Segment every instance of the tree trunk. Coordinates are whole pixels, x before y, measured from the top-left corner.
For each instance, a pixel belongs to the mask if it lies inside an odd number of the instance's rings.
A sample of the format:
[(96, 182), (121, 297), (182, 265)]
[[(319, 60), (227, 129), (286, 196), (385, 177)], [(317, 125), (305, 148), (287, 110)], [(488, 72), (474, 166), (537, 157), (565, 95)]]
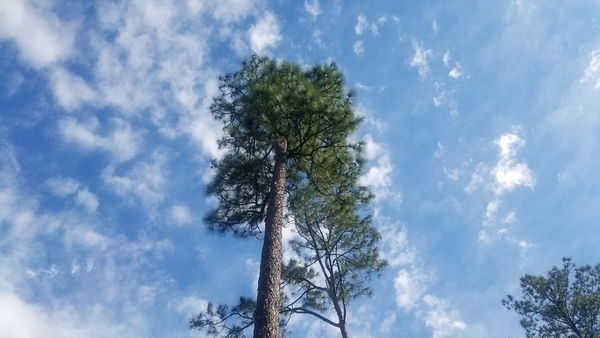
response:
[(349, 338), (349, 336), (347, 326), (345, 321), (341, 321), (339, 324), (339, 328), (341, 333), (341, 336), (344, 338)]
[(280, 283), (281, 277), (283, 210), (284, 204), (287, 161), (287, 144), (285, 139), (281, 138), (275, 143), (275, 162), (269, 197), (267, 213), (265, 221), (265, 233), (261, 257), (261, 262), (258, 282), (257, 299), (254, 328), (254, 338), (279, 338)]
[(339, 322), (338, 327), (340, 330), (342, 337), (343, 338), (349, 338), (347, 326), (346, 321), (346, 319), (345, 306), (343, 310), (339, 303), (339, 299), (335, 299), (333, 302), (334, 308), (338, 317)]

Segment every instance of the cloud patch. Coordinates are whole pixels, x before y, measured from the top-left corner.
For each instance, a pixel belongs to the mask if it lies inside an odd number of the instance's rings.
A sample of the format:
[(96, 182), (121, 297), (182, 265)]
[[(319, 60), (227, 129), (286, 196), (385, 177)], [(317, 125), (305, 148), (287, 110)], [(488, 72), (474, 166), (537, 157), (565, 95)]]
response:
[(424, 48), (422, 43), (413, 42), (412, 47), (413, 45), (414, 53), (412, 60), (409, 62), (410, 68), (417, 68), (420, 76), (423, 79), (429, 74), (430, 70), (429, 62), (433, 57), (433, 51), (429, 49)]
[(315, 0), (309, 1), (310, 0), (305, 0), (304, 3), (304, 7), (305, 11), (311, 15), (314, 21), (322, 12), (322, 10), (320, 7), (319, 0)]
[(31, 65), (37, 68), (46, 67), (66, 59), (72, 54), (75, 35), (77, 27), (71, 23), (64, 23), (50, 10), (48, 2), (32, 2), (25, 0), (16, 0), (3, 3), (0, 7), (0, 39), (9, 39), (14, 41), (18, 48), (22, 58)]
[(449, 308), (448, 302), (437, 297), (428, 294), (423, 297), (423, 301), (428, 308), (425, 318), (425, 325), (433, 330), (432, 338), (442, 338), (455, 336), (461, 332), (467, 329), (467, 325), (461, 318), (460, 314), (456, 311)]
[(590, 82), (594, 82), (594, 89), (600, 89), (600, 48), (591, 52), (589, 58), (589, 63), (585, 71), (584, 70), (584, 75), (580, 81), (581, 83)]
[(364, 139), (365, 143), (365, 155), (367, 159), (374, 163), (359, 180), (359, 184), (368, 186), (374, 191), (376, 200), (384, 200), (390, 198), (396, 202), (401, 202), (402, 196), (399, 192), (395, 192), (391, 189), (392, 185), (392, 181), (390, 176), (393, 170), (394, 166), (390, 157), (389, 152), (385, 146), (374, 141), (371, 135), (366, 135)]
[(250, 29), (248, 33), (249, 35), (250, 47), (255, 53), (260, 54), (264, 53), (267, 49), (275, 46), (282, 38), (279, 31), (279, 23), (273, 12), (266, 12), (264, 16), (257, 21)]
[(99, 121), (94, 115), (79, 123), (75, 118), (68, 117), (61, 120), (58, 125), (60, 134), (67, 143), (72, 143), (84, 150), (102, 150), (109, 153), (114, 160), (118, 162), (128, 161), (136, 156), (139, 150), (141, 141), (141, 136), (132, 130), (129, 124), (124, 120), (117, 118), (111, 119), (113, 129), (105, 136), (100, 135), (99, 129), (100, 125)]
[(496, 165), (492, 170), (492, 175), (494, 179), (494, 191), (496, 195), (501, 195), (508, 191), (511, 191), (520, 186), (525, 186), (533, 189), (536, 182), (535, 176), (526, 163), (517, 163), (515, 158), (518, 150), (524, 146), (525, 142), (516, 134), (512, 133), (503, 134), (502, 136), (493, 142), (498, 146), (500, 151), (499, 156), (499, 160)]

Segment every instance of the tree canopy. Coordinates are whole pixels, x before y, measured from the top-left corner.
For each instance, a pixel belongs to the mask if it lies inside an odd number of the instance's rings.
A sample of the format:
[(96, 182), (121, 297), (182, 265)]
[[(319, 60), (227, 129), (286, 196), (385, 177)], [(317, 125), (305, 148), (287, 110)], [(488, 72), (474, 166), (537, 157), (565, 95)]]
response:
[(600, 338), (600, 264), (593, 266), (577, 266), (568, 258), (563, 258), (563, 268), (553, 267), (546, 276), (538, 276), (527, 274), (520, 279), (520, 284), (522, 291), (522, 299), (519, 300), (510, 295), (502, 300), (503, 305), (522, 316), (520, 323), (525, 330), (528, 338)]
[(352, 108), (353, 92), (345, 89), (343, 76), (335, 64), (317, 65), (305, 70), (294, 64), (255, 55), (243, 61), (240, 71), (221, 77), (220, 96), (216, 97), (210, 109), (215, 118), (223, 123), (224, 135), (219, 141), (219, 147), (226, 150), (224, 157), (211, 163), (216, 175), (207, 186), (206, 193), (217, 198), (219, 202), (218, 206), (204, 217), (211, 230), (219, 232), (232, 232), (240, 237), (259, 236), (266, 212), (274, 168), (275, 142), (283, 138), (286, 143), (285, 153), (287, 170), (286, 191), (289, 195), (303, 180), (319, 186), (331, 184), (338, 177), (343, 177), (354, 160), (353, 152), (360, 146), (358, 142), (352, 142), (350, 137), (357, 129), (362, 119), (354, 114)]

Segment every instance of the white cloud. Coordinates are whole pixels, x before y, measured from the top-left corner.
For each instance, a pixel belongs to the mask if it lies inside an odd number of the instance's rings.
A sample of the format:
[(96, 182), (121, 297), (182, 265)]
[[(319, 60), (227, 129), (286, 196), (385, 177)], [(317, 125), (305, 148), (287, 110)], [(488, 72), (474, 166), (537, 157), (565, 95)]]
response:
[(385, 314), (385, 319), (381, 322), (379, 331), (385, 334), (389, 333), (392, 329), (396, 322), (396, 312), (394, 312), (390, 311)]
[(379, 231), (382, 236), (382, 247), (381, 254), (391, 267), (397, 267), (414, 264), (416, 260), (416, 251), (410, 244), (408, 240), (408, 229), (404, 226), (399, 227), (397, 223), (380, 226)]
[(45, 182), (52, 194), (58, 197), (64, 197), (75, 194), (79, 188), (80, 184), (78, 180), (71, 178), (55, 177), (49, 179)]
[(600, 48), (591, 52), (590, 53), (590, 60), (583, 77), (580, 81), (582, 83), (592, 81), (594, 81), (594, 89), (600, 89)]
[(107, 136), (101, 136), (97, 134), (99, 127), (99, 121), (94, 115), (82, 123), (80, 123), (73, 118), (65, 118), (59, 122), (59, 133), (67, 142), (72, 143), (85, 150), (103, 150), (109, 153), (113, 159), (119, 162), (127, 161), (133, 158), (137, 155), (141, 141), (141, 137), (133, 131), (128, 123), (121, 119), (115, 118), (111, 120), (113, 129)]
[(353, 46), (354, 53), (359, 56), (365, 55), (364, 54), (364, 49), (363, 42), (364, 41), (360, 40), (356, 42), (355, 43)]
[[(89, 34), (89, 43), (97, 59), (93, 66), (96, 94), (94, 105), (108, 106), (119, 116), (148, 117), (160, 132), (160, 136), (171, 139), (183, 136), (191, 137), (205, 154), (216, 158), (220, 152), (216, 144), (222, 127), (215, 122), (207, 108), (213, 97), (217, 95), (219, 72), (205, 67), (209, 46), (216, 40), (230, 40), (230, 44), (238, 41), (245, 56), (249, 51), (250, 37), (258, 50), (268, 48), (278, 34), (268, 35), (269, 24), (274, 22), (272, 14), (268, 12), (248, 31), (246, 26), (239, 27), (231, 25), (255, 13), (255, 2), (250, 0), (208, 1), (190, 0), (184, 3), (152, 1), (135, 1), (127, 3), (98, 2), (99, 26)], [(198, 19), (202, 15), (211, 15), (220, 22), (214, 25)]]
[[(110, 238), (103, 235), (92, 229), (81, 226), (79, 227), (70, 227), (68, 223), (63, 223), (62, 226), (67, 228), (67, 230), (63, 240), (67, 248), (71, 248), (75, 247), (86, 250), (100, 251), (106, 249), (110, 244)], [(86, 263), (88, 272), (93, 268), (93, 261)]]
[(254, 25), (250, 28), (249, 32), (250, 48), (256, 53), (261, 54), (270, 47), (274, 47), (282, 38), (279, 31), (279, 24), (273, 13), (267, 11), (263, 17)]
[(81, 186), (80, 182), (72, 178), (55, 177), (49, 179), (45, 182), (52, 194), (58, 197), (62, 197), (62, 198), (74, 195), (75, 202), (85, 208), (90, 213), (95, 212), (99, 204), (97, 196), (91, 192), (86, 188)]
[(531, 13), (538, 9), (537, 5), (535, 4), (536, 0), (512, 0), (508, 6), (507, 14), (509, 18), (526, 16)]
[[(110, 221), (105, 222), (76, 209), (65, 211), (45, 210), (36, 202), (36, 195), (28, 195), (22, 191), (21, 184), (25, 183), (11, 147), (0, 146), (0, 223), (6, 228), (5, 235), (0, 238), (1, 259), (0, 259), (0, 337), (28, 338), (51, 334), (56, 337), (149, 337), (151, 314), (142, 314), (143, 301), (150, 300), (152, 293), (140, 287), (154, 286), (153, 275), (156, 272), (153, 265), (165, 251), (173, 249), (167, 241), (154, 241), (142, 233), (130, 242), (125, 236), (116, 233), (113, 237), (104, 234), (99, 231), (111, 232)], [(46, 182), (50, 189), (58, 195), (74, 194), (74, 189), (81, 185), (69, 178), (55, 178)], [(60, 183), (65, 183), (68, 186), (61, 190)], [(160, 272), (158, 280), (165, 277)], [(145, 271), (154, 270), (155, 272), (148, 274)]]
[[(533, 189), (536, 182), (535, 176), (526, 163), (518, 163), (515, 158), (518, 151), (525, 143), (516, 133), (507, 133), (502, 135), (493, 142), (499, 147), (498, 163), (490, 170), (482, 163), (478, 164), (471, 177), (471, 181), (464, 191), (470, 194), (482, 185), (488, 184), (496, 196), (500, 196), (506, 192), (509, 192), (520, 186), (525, 186)], [(486, 176), (490, 177), (491, 181), (488, 181)], [(485, 172), (489, 171), (489, 175)]]
[(356, 107), (356, 114), (361, 117), (364, 118), (366, 124), (374, 128), (378, 131), (382, 131), (386, 129), (388, 127), (388, 123), (379, 119), (377, 119), (373, 117), (373, 113), (363, 105), (359, 103)]
[(433, 338), (440, 338), (458, 336), (463, 331), (467, 329), (466, 322), (462, 321), (459, 313), (453, 310), (449, 309), (449, 305), (446, 301), (434, 296), (428, 294), (423, 297), (423, 300), (429, 309), (425, 318), (425, 324), (433, 329)]
[(209, 2), (213, 9), (213, 16), (218, 20), (222, 21), (226, 23), (237, 22), (245, 18), (253, 12), (256, 1), (250, 0), (217, 0)]
[(449, 63), (451, 59), (450, 52), (448, 49), (444, 54), (443, 57), (443, 63), (447, 66), (449, 66)]
[(489, 177), (489, 168), (482, 163), (479, 163), (476, 167), (474, 172), (471, 174), (471, 178), (469, 184), (463, 189), (467, 194), (471, 194), (484, 184), (486, 181), (488, 175)]
[[(434, 154), (434, 155), (436, 158), (440, 158), (444, 153), (445, 149), (443, 145), (439, 142), (438, 141), (436, 150)], [(445, 171), (445, 168), (444, 169)]]
[(361, 84), (363, 83), (357, 82), (354, 84), (355, 89), (356, 88), (362, 90), (369, 90), (370, 88), (371, 87)]
[(4, 2), (0, 8), (0, 39), (12, 39), (17, 45), (23, 59), (35, 67), (45, 67), (66, 59), (72, 54), (76, 26), (70, 23), (64, 25), (50, 10), (48, 3), (42, 2), (33, 2), (25, 0), (13, 0), (8, 2)]
[(207, 301), (198, 297), (194, 295), (191, 295), (179, 300), (175, 306), (176, 311), (181, 314), (186, 318), (191, 318), (197, 315), (201, 311), (206, 310), (208, 303)]
[(92, 213), (96, 211), (99, 204), (97, 196), (89, 191), (88, 189), (82, 189), (77, 192), (77, 193), (75, 200), (78, 204), (82, 205), (89, 213)]
[(484, 223), (489, 223), (494, 221), (498, 212), (498, 209), (500, 205), (500, 201), (499, 200), (496, 200), (489, 202), (486, 208), (485, 219)]
[(359, 184), (369, 186), (373, 191), (377, 200), (384, 200), (390, 198), (396, 202), (400, 202), (402, 198), (400, 193), (391, 191), (392, 181), (390, 176), (393, 170), (394, 166), (392, 162), (388, 151), (383, 144), (380, 144), (374, 141), (371, 135), (365, 135), (365, 155), (368, 160), (377, 163), (370, 167), (364, 175), (360, 177)]
[(423, 43), (419, 44), (413, 41), (413, 48), (415, 53), (412, 60), (410, 62), (410, 66), (418, 69), (421, 78), (425, 78), (430, 71), (430, 68), (428, 62), (433, 56), (433, 51), (423, 48)]
[(482, 224), (487, 228), (478, 232), (478, 241), (485, 244), (491, 243), (495, 240), (502, 239), (518, 246), (523, 256), (531, 247), (528, 241), (514, 237), (508, 225), (515, 223), (517, 219), (515, 210), (505, 212), (501, 207), (506, 204), (503, 200), (505, 194), (512, 191), (518, 187), (524, 186), (533, 189), (536, 183), (535, 175), (528, 167), (526, 163), (519, 163), (516, 158), (519, 150), (524, 146), (525, 142), (516, 132), (502, 134), (499, 138), (494, 140), (494, 144), (498, 147), (498, 160), (494, 167), (490, 168), (482, 163), (478, 164), (471, 176), (471, 180), (464, 190), (468, 195), (481, 188), (492, 195), (490, 200), (487, 204)]
[(170, 215), (173, 222), (178, 225), (182, 225), (191, 223), (192, 220), (191, 215), (189, 208), (185, 205), (175, 205), (170, 208)]
[(311, 15), (312, 15), (313, 19), (317, 19), (315, 18), (322, 13), (319, 2), (318, 0), (314, 0), (310, 1), (309, 0), (305, 0), (304, 3), (304, 7), (307, 12)]
[(453, 180), (455, 181), (459, 179), (460, 177), (464, 172), (464, 171), (457, 169), (448, 169), (445, 167), (444, 166), (443, 171), (444, 173), (448, 179)]
[(433, 20), (432, 23), (432, 30), (435, 35), (439, 30), (439, 27), (436, 20)]
[(503, 218), (502, 223), (509, 224), (516, 222), (517, 220), (516, 212), (515, 211), (511, 211)]
[(423, 296), (427, 290), (427, 286), (430, 281), (431, 277), (423, 271), (416, 268), (409, 269), (401, 269), (394, 280), (394, 285), (396, 292), (396, 302), (399, 307), (407, 311), (412, 310), (419, 305)]
[(86, 83), (83, 79), (61, 68), (57, 68), (52, 71), (51, 76), (50, 75), (54, 95), (60, 105), (69, 110), (73, 110), (79, 108), (81, 104), (94, 99), (95, 93)]
[(504, 134), (494, 142), (500, 149), (499, 160), (495, 168), (492, 169), (492, 174), (495, 179), (494, 188), (495, 193), (499, 195), (507, 191), (511, 191), (518, 186), (526, 186), (533, 189), (536, 182), (533, 172), (529, 169), (526, 163), (516, 163), (515, 158), (517, 152), (525, 143), (518, 135), (511, 133)]
[(462, 76), (462, 71), (461, 71), (459, 66), (457, 66), (450, 71), (448, 75), (453, 78), (456, 79), (457, 79)]
[(166, 156), (156, 151), (152, 156), (150, 161), (136, 163), (133, 168), (127, 171), (123, 176), (116, 174), (117, 169), (113, 164), (104, 169), (101, 176), (104, 182), (112, 191), (126, 200), (132, 202), (139, 201), (146, 209), (154, 209), (165, 199), (165, 187), (167, 172), (165, 167), (167, 160)]
[[(218, 121), (214, 119), (207, 108), (199, 109), (190, 109), (190, 114), (182, 120), (182, 129), (192, 137), (192, 139), (198, 142), (205, 153), (212, 158), (219, 158), (224, 154), (224, 150), (218, 148), (217, 140), (222, 136), (222, 127)], [(210, 74), (205, 81), (203, 88), (203, 98), (200, 107), (208, 107), (212, 101), (212, 98), (217, 96), (219, 83), (217, 74)]]
[(365, 15), (364, 14), (360, 14), (357, 18), (357, 23), (355, 26), (355, 31), (357, 35), (361, 35), (363, 32), (368, 26), (368, 22)]

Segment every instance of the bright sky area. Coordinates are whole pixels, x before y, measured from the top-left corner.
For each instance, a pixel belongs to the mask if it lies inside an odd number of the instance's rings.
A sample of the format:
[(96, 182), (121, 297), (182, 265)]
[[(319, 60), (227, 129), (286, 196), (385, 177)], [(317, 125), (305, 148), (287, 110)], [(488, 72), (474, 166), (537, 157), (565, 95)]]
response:
[[(365, 141), (369, 165), (361, 182), (370, 186), (378, 196), (370, 210), (382, 235), (381, 250), (390, 265), (381, 278), (372, 283), (375, 295), (350, 304), (349, 327), (352, 337), (488, 337), (493, 338), (524, 337), (516, 316), (500, 305), (505, 294), (519, 294), (519, 277), (526, 273), (543, 274), (567, 255), (580, 265), (600, 263), (600, 155), (600, 2), (589, 0), (342, 1), (164, 0), (101, 1), (1, 0), (0, 11), (0, 334), (1, 338), (58, 337), (204, 337), (188, 328), (188, 320), (210, 301), (233, 303), (239, 295), (254, 296), (261, 241), (216, 236), (208, 232), (201, 219), (213, 202), (203, 194), (211, 158), (220, 155), (216, 144), (221, 132), (208, 110), (221, 74), (238, 70), (241, 61), (253, 52), (305, 65), (335, 61), (346, 76), (346, 85), (357, 92), (355, 110), (366, 119), (357, 136)], [(293, 337), (336, 337), (339, 332), (308, 316), (291, 321)]]

